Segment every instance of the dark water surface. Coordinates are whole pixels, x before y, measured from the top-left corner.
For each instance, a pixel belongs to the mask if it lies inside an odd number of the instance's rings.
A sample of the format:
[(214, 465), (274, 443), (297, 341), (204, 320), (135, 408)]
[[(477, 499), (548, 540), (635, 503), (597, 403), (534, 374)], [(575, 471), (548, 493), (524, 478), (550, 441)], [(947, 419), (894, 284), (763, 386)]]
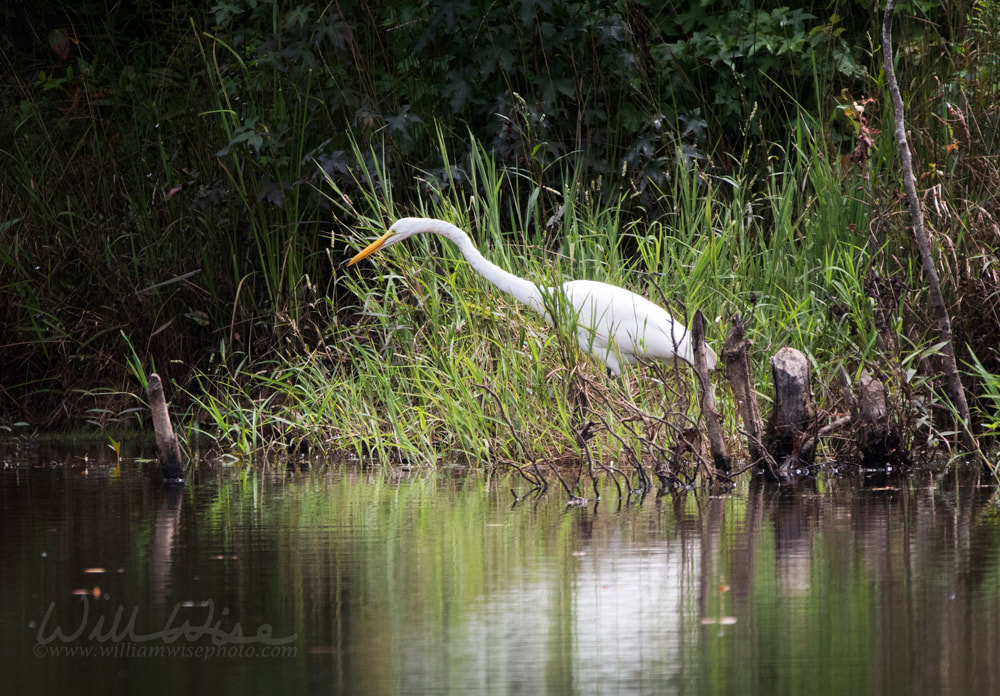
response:
[(875, 491), (828, 483), (795, 492), (747, 485), (733, 496), (650, 496), (620, 502), (611, 487), (599, 504), (568, 508), (560, 492), (512, 506), (513, 477), (420, 472), (385, 474), (319, 467), (308, 473), (204, 466), (181, 489), (164, 489), (153, 465), (126, 458), (121, 466), (98, 448), (57, 453), (25, 446), (0, 448), (0, 681), (4, 694), (54, 693), (619, 694), (1000, 694), (1000, 516), (992, 489), (917, 477)]

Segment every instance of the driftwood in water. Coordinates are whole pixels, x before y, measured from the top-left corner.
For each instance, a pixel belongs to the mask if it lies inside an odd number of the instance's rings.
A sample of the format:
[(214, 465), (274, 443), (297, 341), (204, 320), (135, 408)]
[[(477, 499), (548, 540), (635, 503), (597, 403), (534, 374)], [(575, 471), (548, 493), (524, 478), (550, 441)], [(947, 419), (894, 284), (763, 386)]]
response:
[(812, 399), (809, 381), (809, 367), (807, 358), (802, 352), (790, 347), (783, 347), (770, 359), (775, 390), (774, 405), (765, 431), (764, 441), (771, 455), (779, 462), (778, 471), (779, 476), (791, 473), (801, 464), (809, 465), (815, 448), (803, 446), (810, 443), (809, 430), (814, 424), (816, 412)]
[(763, 443), (764, 428), (750, 375), (749, 360), (749, 343), (745, 335), (745, 326), (740, 315), (736, 314), (732, 321), (733, 325), (723, 347), (722, 357), (726, 370), (726, 375), (732, 389), (738, 414), (743, 424), (743, 434), (747, 437), (751, 463), (755, 466), (765, 465), (772, 475), (776, 475), (776, 465)]
[(166, 481), (177, 482), (183, 481), (183, 469), (178, 441), (171, 424), (166, 404), (160, 377), (154, 373), (150, 377), (147, 387), (147, 393), (159, 452), (161, 471)]
[(700, 388), (700, 400), (706, 423), (706, 427), (712, 454), (713, 464), (717, 472), (722, 472), (726, 474), (730, 473), (730, 464), (715, 403), (714, 390), (710, 380), (707, 366), (705, 336), (704, 318), (700, 310), (695, 312), (692, 328), (692, 338), (694, 346), (694, 367), (699, 380)]

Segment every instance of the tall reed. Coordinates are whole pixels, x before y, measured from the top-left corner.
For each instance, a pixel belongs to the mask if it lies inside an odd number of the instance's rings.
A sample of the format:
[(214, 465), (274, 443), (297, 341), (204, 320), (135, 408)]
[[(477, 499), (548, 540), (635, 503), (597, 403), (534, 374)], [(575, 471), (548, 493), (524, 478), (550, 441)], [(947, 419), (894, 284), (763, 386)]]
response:
[[(866, 286), (879, 253), (868, 237), (870, 207), (845, 184), (811, 123), (801, 120), (791, 151), (773, 156), (762, 187), (738, 168), (724, 178), (679, 161), (671, 177), (673, 206), (668, 216), (624, 225), (621, 207), (628, 195), (592, 195), (598, 184), (576, 180), (568, 160), (561, 190), (536, 187), (533, 178), (503, 170), (481, 146), (465, 161), (450, 164), (467, 177), (467, 185), (438, 185), (417, 173), (422, 189), (415, 210), (398, 207), (390, 184), (376, 165), (365, 170), (361, 195), (350, 195), (329, 178), (325, 184), (332, 208), (360, 225), (333, 239), (334, 246), (358, 249), (404, 213), (444, 218), (469, 231), (487, 258), (521, 275), (549, 285), (570, 278), (591, 278), (627, 287), (665, 306), (686, 322), (697, 308), (710, 318), (709, 341), (719, 350), (734, 311), (749, 320), (758, 383), (767, 384), (767, 358), (783, 344), (802, 349), (813, 361), (822, 396), (842, 365), (851, 376), (886, 361), (898, 324), (879, 322), (895, 308), (879, 307)], [(339, 307), (331, 298), (334, 321), (304, 354), (283, 356), (266, 374), (239, 375), (261, 391), (280, 395), (253, 417), (296, 438), (382, 461), (434, 462), (453, 457), (470, 463), (568, 458), (627, 467), (627, 462), (669, 458), (670, 448), (699, 417), (690, 371), (638, 367), (627, 371), (620, 383), (609, 382), (596, 362), (576, 354), (575, 344), (473, 273), (449, 243), (421, 234), (349, 270), (335, 266), (337, 298), (357, 298)], [(583, 446), (578, 432), (586, 418), (601, 424), (598, 437)], [(533, 206), (542, 197), (560, 216), (540, 222)], [(724, 415), (734, 413), (724, 389), (720, 392)], [(358, 163), (379, 160), (356, 148)], [(738, 425), (730, 418), (725, 427), (735, 441)], [(581, 392), (591, 412), (581, 416)]]

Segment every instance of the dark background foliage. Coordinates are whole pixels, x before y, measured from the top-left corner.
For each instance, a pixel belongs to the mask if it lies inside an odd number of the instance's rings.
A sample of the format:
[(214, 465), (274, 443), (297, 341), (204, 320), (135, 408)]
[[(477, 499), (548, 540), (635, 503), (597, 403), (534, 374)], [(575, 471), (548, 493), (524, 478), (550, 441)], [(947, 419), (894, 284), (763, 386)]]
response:
[[(317, 311), (338, 311), (351, 304), (332, 283), (331, 266), (343, 251), (334, 239), (355, 222), (321, 195), (324, 173), (347, 192), (388, 184), (403, 206), (430, 190), (470, 185), (468, 157), (482, 143), (506, 171), (510, 198), (537, 191), (537, 224), (544, 225), (557, 207), (543, 192), (561, 185), (570, 169), (578, 181), (602, 180), (604, 196), (627, 197), (634, 215), (651, 219), (670, 209), (667, 182), (677, 160), (723, 172), (736, 160), (763, 171), (775, 145), (783, 149), (801, 110), (821, 120), (831, 152), (847, 155), (856, 147), (857, 129), (837, 108), (878, 90), (877, 11), (861, 0), (788, 3), (744, 0), (681, 2), (624, 1), (408, 2), (240, 0), (236, 2), (13, 2), (4, 4), (3, 60), (0, 197), (0, 414), (27, 414), (49, 424), (80, 416), (81, 397), (122, 372), (124, 354), (180, 379), (235, 350), (257, 357), (281, 346), (284, 328)], [(978, 4), (927, 2), (900, 3), (898, 14), (920, 18), (900, 41), (904, 89), (926, 90), (932, 64), (954, 89), (987, 84), (988, 76), (956, 72), (963, 52), (974, 50), (966, 25)], [(371, 171), (382, 171), (383, 182), (365, 180)]]

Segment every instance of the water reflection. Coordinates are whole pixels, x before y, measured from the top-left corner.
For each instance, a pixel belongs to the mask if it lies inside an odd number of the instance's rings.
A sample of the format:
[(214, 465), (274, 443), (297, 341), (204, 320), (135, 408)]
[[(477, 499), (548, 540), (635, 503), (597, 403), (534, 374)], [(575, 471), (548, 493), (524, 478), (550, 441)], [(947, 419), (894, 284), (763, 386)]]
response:
[[(1000, 693), (1000, 553), (1000, 519), (991, 489), (916, 478), (882, 490), (857, 490), (828, 481), (795, 492), (752, 485), (734, 496), (655, 496), (619, 502), (609, 489), (603, 502), (571, 509), (557, 496), (511, 507), (510, 489), (518, 480), (501, 476), (420, 473), (402, 477), (318, 467), (306, 474), (203, 466), (183, 488), (163, 488), (153, 467), (91, 455), (8, 453), (0, 478), (0, 651), (14, 693), (62, 690), (86, 694), (132, 687), (172, 693), (303, 691), (376, 694), (407, 693)], [(138, 647), (188, 650), (181, 656), (135, 652)], [(68, 635), (82, 624), (86, 630), (72, 640), (52, 639), (54, 625)]]

